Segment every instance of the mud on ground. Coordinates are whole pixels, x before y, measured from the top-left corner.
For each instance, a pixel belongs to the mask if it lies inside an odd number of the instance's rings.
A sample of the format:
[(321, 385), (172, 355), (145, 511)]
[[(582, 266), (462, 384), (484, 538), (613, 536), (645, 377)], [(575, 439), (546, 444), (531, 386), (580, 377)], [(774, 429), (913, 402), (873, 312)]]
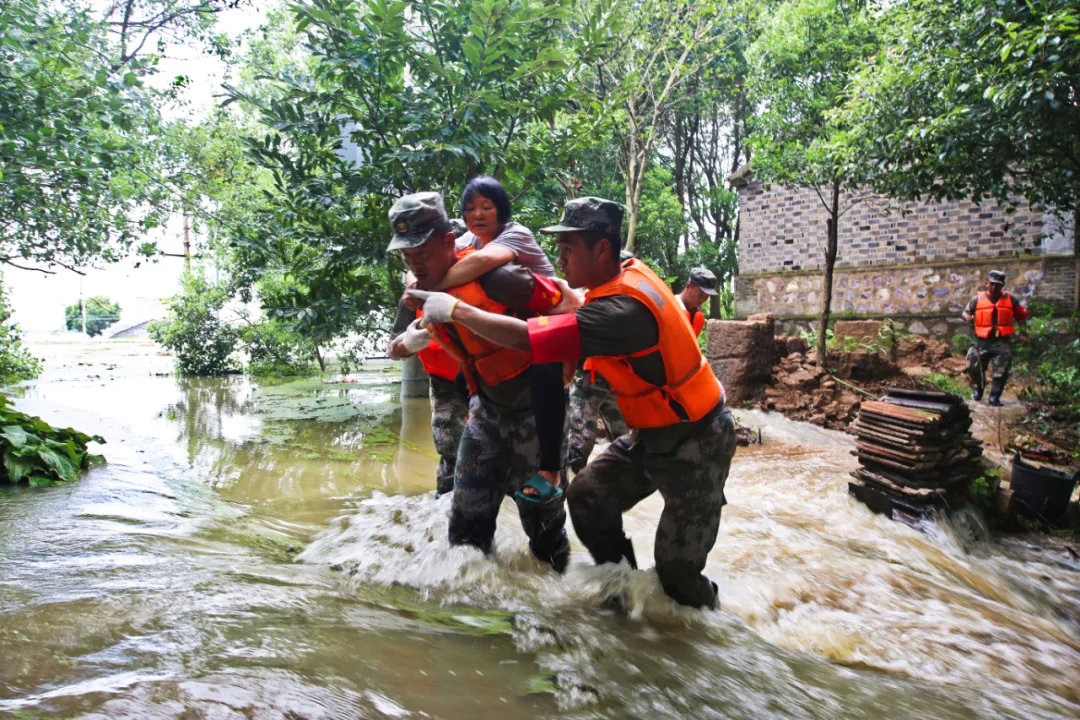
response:
[(937, 389), (925, 379), (933, 373), (943, 374), (964, 385), (964, 358), (952, 354), (945, 344), (937, 340), (906, 337), (900, 340), (891, 357), (882, 352), (864, 351), (829, 352), (828, 357), (829, 372), (820, 364), (816, 352), (810, 349), (804, 339), (796, 337), (781, 337), (776, 339), (777, 361), (756, 408), (780, 412), (790, 418), (809, 422), (828, 428), (848, 432), (850, 422), (856, 417), (861, 400), (879, 397), (889, 387)]

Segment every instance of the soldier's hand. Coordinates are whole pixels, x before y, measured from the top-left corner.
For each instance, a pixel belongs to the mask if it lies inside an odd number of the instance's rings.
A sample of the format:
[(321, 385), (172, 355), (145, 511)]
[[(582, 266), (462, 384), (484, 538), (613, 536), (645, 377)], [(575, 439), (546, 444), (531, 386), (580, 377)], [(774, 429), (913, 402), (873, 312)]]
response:
[(414, 353), (426, 348), (432, 338), (426, 327), (421, 327), (421, 319), (419, 318), (411, 322), (400, 338), (401, 342), (406, 350), (410, 353)]
[(441, 322), (452, 322), (452, 314), (460, 300), (446, 293), (425, 291), (416, 289), (408, 289), (405, 294), (418, 298), (423, 304), (423, 325)]
[(422, 306), (422, 301), (408, 293), (408, 289), (414, 289), (418, 286), (414, 279), (406, 285), (406, 291), (401, 300), (404, 306), (408, 309), (414, 312)]
[(548, 314), (563, 314), (573, 312), (580, 308), (583, 303), (583, 297), (579, 292), (570, 287), (566, 281), (560, 278), (553, 278), (554, 281), (561, 291), (562, 299)]

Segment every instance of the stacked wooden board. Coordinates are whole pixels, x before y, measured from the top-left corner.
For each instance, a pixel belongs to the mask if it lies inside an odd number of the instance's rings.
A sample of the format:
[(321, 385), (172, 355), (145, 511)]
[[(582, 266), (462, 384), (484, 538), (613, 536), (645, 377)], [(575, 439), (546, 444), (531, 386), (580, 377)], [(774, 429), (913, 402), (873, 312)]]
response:
[(919, 516), (936, 507), (953, 507), (965, 501), (969, 481), (978, 475), (981, 446), (970, 434), (971, 416), (965, 400), (951, 393), (890, 388), (880, 400), (863, 402), (854, 425), (859, 468), (850, 474), (859, 482), (849, 483), (849, 491), (873, 510), (893, 516), (899, 511), (903, 514)]

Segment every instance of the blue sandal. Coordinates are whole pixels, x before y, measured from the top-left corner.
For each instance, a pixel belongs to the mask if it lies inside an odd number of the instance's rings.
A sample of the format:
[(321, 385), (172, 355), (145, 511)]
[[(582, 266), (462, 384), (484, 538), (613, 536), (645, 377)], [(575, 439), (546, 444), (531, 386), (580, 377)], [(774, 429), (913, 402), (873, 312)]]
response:
[[(520, 489), (515, 492), (515, 498), (520, 500), (537, 504), (541, 504), (555, 501), (561, 498), (563, 494), (563, 488), (554, 486), (542, 475), (536, 472)], [(522, 491), (527, 487), (531, 488), (537, 491), (538, 495), (528, 495)]]

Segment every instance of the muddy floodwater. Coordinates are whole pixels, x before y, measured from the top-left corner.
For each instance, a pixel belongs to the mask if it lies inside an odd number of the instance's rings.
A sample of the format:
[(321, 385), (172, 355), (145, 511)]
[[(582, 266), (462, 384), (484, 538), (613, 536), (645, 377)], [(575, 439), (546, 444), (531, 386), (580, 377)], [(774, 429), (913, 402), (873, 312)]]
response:
[[(367, 365), (351, 383), (260, 381), (237, 377), (190, 381), (152, 374), (165, 360), (144, 343), (131, 343), (100, 357), (83, 350), (52, 358), (43, 379), (14, 390), (17, 408), (106, 438), (106, 463), (72, 484), (45, 489), (0, 488), (0, 717), (169, 718), (983, 718), (1080, 718), (1080, 567), (1064, 548), (1032, 537), (991, 538), (975, 513), (915, 529), (874, 515), (847, 495), (851, 438), (772, 415), (739, 412), (741, 422), (762, 428), (765, 445), (739, 449), (732, 467), (719, 537), (705, 570), (720, 586), (720, 612), (681, 609), (664, 596), (651, 567), (652, 537), (663, 504), (651, 497), (625, 516), (643, 568), (594, 567), (575, 536), (570, 570), (562, 577), (533, 561), (510, 500), (502, 508), (493, 556), (446, 545), (448, 497), (436, 499), (427, 400), (399, 401), (395, 366)], [(630, 615), (616, 614), (603, 601), (617, 591), (629, 596)]]

